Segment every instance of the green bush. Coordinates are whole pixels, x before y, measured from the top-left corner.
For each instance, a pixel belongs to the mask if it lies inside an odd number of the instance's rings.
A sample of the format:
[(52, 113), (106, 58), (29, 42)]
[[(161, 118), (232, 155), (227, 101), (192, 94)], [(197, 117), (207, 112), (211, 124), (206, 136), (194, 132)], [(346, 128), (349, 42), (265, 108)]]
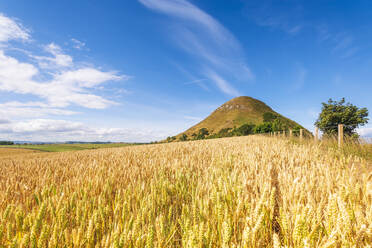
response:
[(196, 135), (196, 139), (205, 139), (207, 135), (208, 136), (209, 135), (209, 131), (205, 128), (201, 128), (198, 132), (197, 137)]
[(277, 117), (277, 115), (271, 112), (265, 112), (263, 115), (263, 121), (266, 122), (273, 122)]
[(176, 137), (174, 136), (169, 136), (171, 137), (167, 137), (166, 141), (168, 142), (172, 142), (176, 140)]
[(188, 136), (186, 134), (182, 134), (179, 139), (181, 141), (187, 141), (188, 140)]
[(232, 132), (234, 137), (235, 136), (245, 136), (251, 134), (255, 133), (254, 132), (255, 125), (253, 124), (244, 124), (240, 126), (241, 127), (235, 128)]
[(258, 134), (263, 133), (268, 133), (273, 131), (273, 124), (270, 122), (265, 122), (259, 125), (255, 126), (254, 131), (254, 133)]

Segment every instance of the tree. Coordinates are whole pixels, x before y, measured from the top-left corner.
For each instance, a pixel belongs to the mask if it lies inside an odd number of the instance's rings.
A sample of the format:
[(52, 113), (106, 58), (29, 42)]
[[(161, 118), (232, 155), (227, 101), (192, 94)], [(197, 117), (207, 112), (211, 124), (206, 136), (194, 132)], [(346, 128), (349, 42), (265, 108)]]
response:
[(233, 131), (234, 135), (241, 136), (245, 136), (253, 133), (253, 132), (255, 125), (253, 124), (244, 124), (239, 127), (234, 129)]
[(201, 128), (198, 132), (196, 139), (205, 139), (207, 135), (208, 136), (209, 135), (209, 131), (205, 128)]
[(0, 141), (0, 145), (14, 145), (14, 142), (10, 141)]
[(265, 112), (263, 115), (263, 121), (266, 122), (273, 122), (277, 117), (277, 115), (271, 112)]
[(327, 103), (322, 102), (322, 110), (315, 124), (325, 135), (333, 135), (337, 134), (338, 130), (338, 124), (344, 124), (344, 134), (349, 136), (356, 135), (355, 129), (368, 123), (368, 112), (367, 108), (359, 108), (354, 105), (350, 103), (345, 103), (345, 98), (342, 98), (339, 102), (329, 99)]
[(272, 131), (282, 131), (287, 129), (287, 126), (279, 119), (275, 119), (272, 123)]
[(261, 133), (268, 133), (273, 131), (272, 128), (272, 123), (270, 122), (265, 122), (259, 125), (255, 126), (254, 131), (254, 133), (258, 134)]
[(230, 132), (230, 130), (233, 128), (225, 128), (221, 129), (218, 133), (218, 137), (227, 137), (232, 135)]
[(186, 134), (182, 134), (179, 139), (181, 141), (187, 141), (188, 137)]

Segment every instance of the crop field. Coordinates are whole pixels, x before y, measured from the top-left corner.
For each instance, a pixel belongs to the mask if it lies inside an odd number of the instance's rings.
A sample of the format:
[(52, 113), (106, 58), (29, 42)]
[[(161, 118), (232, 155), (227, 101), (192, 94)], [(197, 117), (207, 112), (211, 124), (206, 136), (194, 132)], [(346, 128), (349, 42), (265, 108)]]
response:
[(95, 149), (104, 148), (121, 147), (128, 146), (134, 144), (124, 143), (107, 143), (102, 144), (88, 143), (76, 143), (72, 144), (47, 144), (35, 145), (31, 144), (21, 145), (0, 145), (0, 149), (5, 148), (14, 148), (27, 149), (40, 151), (47, 152), (54, 152), (73, 151), (82, 150)]
[(24, 155), (34, 153), (39, 151), (27, 149), (13, 148), (5, 148), (0, 146), (0, 159), (4, 157), (13, 157), (17, 155)]
[(53, 153), (30, 153), (20, 156), (0, 157), (0, 247), (243, 247), (372, 247), (372, 172), (370, 161), (333, 149), (311, 143), (303, 144), (284, 139), (259, 136), (249, 136), (199, 141)]

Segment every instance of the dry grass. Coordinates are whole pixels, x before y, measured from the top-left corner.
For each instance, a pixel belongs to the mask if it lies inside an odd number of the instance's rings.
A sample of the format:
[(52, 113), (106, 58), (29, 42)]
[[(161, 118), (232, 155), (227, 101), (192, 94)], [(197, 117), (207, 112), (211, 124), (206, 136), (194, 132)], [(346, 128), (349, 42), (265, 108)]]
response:
[(20, 157), (0, 159), (0, 246), (27, 247), (280, 247), (370, 247), (372, 240), (372, 172), (366, 161), (360, 158), (323, 150), (320, 145), (294, 144), (288, 140), (254, 136), (189, 142), (72, 152), (30, 154)]

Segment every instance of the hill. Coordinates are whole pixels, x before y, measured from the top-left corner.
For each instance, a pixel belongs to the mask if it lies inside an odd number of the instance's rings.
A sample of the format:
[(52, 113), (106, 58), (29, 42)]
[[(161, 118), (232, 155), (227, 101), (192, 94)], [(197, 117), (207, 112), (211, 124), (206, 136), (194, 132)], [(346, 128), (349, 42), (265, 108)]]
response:
[[(185, 134), (188, 138), (195, 137), (201, 129), (207, 130), (210, 135), (215, 135), (221, 132), (228, 132), (240, 127), (245, 124), (251, 125), (252, 133), (254, 128), (256, 129), (256, 133), (266, 133), (271, 127), (271, 131), (276, 131), (292, 129), (297, 130), (303, 128), (303, 127), (294, 121), (276, 112), (262, 101), (246, 96), (239, 96), (225, 103), (215, 110), (209, 116), (199, 123), (190, 128), (184, 132), (176, 136), (176, 139)], [(306, 130), (305, 133), (311, 133)], [(259, 131), (257, 127), (261, 128)]]

